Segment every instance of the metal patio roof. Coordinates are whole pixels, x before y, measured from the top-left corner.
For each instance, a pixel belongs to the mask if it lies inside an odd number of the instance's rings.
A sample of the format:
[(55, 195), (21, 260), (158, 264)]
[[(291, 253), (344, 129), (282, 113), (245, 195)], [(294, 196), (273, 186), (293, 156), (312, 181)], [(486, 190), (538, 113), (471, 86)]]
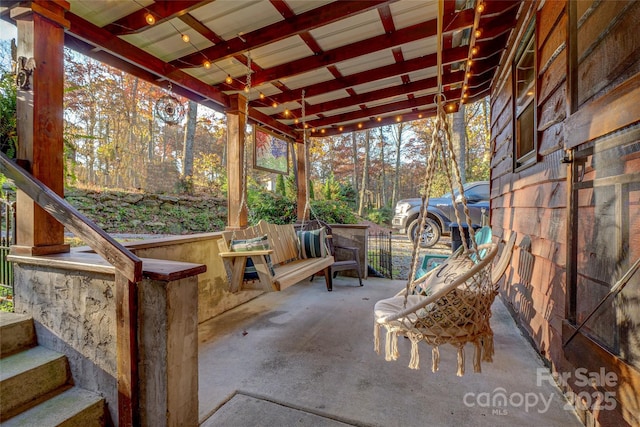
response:
[[(219, 111), (230, 109), (232, 94), (241, 93), (250, 100), (250, 119), (285, 135), (299, 140), (303, 121), (316, 136), (326, 136), (431, 116), (435, 113), (434, 95), (438, 93), (439, 81), (450, 111), (456, 110), (460, 102), (471, 102), (488, 94), (492, 79), (515, 24), (521, 1), (491, 0), (444, 0), (441, 6), (437, 0), (217, 0), (213, 1), (93, 0), (70, 0), (70, 10), (65, 16), (71, 23), (64, 40), (68, 47), (166, 88), (171, 81), (172, 91)], [(251, 64), (251, 86), (246, 93), (248, 65)], [(305, 95), (305, 118), (302, 114), (303, 91)], [(438, 16), (442, 18), (442, 28), (438, 30)]]

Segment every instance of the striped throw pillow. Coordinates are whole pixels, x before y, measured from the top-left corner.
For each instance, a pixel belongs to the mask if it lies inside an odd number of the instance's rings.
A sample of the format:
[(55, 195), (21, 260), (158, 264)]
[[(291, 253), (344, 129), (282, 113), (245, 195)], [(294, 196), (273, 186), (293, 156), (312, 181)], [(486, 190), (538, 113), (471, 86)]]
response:
[(328, 253), (326, 243), (326, 228), (323, 227), (319, 229), (310, 231), (297, 231), (299, 247), (299, 258), (302, 259), (322, 257), (326, 257)]
[[(231, 240), (230, 245), (231, 252), (245, 252), (257, 250), (266, 250), (270, 249), (267, 235), (256, 237), (257, 238), (238, 240)], [(246, 262), (244, 277), (244, 281), (251, 280), (257, 280), (259, 277), (253, 262), (251, 258), (249, 257)], [(266, 260), (271, 274), (273, 277), (275, 274), (270, 255), (265, 255)]]

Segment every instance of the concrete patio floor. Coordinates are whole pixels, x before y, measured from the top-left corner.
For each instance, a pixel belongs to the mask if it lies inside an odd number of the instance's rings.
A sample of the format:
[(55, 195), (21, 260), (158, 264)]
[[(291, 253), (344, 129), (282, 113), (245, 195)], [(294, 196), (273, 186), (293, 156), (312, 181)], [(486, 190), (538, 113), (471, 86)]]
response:
[[(456, 350), (450, 346), (441, 347), (440, 371), (431, 373), (431, 347), (420, 345), (421, 370), (408, 369), (410, 342), (404, 338), (399, 340), (400, 359), (394, 362), (387, 362), (373, 350), (373, 305), (379, 300), (390, 296), (405, 285), (404, 281), (369, 278), (361, 288), (355, 279), (337, 277), (332, 293), (327, 292), (323, 280), (304, 281), (282, 292), (266, 294), (200, 325), (199, 372), (199, 420), (204, 427), (298, 426), (382, 426), (386, 427), (441, 426), (582, 426), (574, 412), (565, 408), (565, 400), (538, 356), (516, 326), (503, 304), (498, 300), (494, 303), (492, 325), (495, 335), (495, 355), (493, 363), (483, 363), (481, 374), (472, 373), (472, 346), (466, 347), (466, 374), (462, 377), (456, 377)], [(495, 396), (497, 405), (502, 395), (506, 398), (506, 406), (492, 406)]]

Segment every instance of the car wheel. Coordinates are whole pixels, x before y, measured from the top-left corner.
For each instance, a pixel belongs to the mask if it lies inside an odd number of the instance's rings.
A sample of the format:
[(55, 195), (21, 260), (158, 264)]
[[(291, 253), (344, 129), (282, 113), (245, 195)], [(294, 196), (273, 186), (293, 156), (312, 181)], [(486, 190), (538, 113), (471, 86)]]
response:
[(420, 247), (425, 248), (429, 248), (435, 245), (439, 240), (441, 236), (441, 231), (439, 225), (433, 220), (427, 217), (425, 224), (424, 230), (418, 234), (417, 230), (419, 226), (419, 219), (414, 220), (409, 227), (408, 232), (408, 236), (411, 241), (415, 241), (416, 238), (420, 237)]

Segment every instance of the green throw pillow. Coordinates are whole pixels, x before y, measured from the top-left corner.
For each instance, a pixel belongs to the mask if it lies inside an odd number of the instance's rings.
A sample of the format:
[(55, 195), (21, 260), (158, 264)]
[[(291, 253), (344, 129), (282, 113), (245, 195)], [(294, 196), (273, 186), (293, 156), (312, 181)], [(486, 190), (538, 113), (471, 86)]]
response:
[[(231, 252), (245, 252), (257, 250), (269, 250), (270, 248), (267, 235), (250, 239), (236, 240), (231, 240), (230, 245)], [(258, 280), (259, 278), (257, 271), (251, 258), (247, 258), (244, 275), (244, 280)], [(269, 255), (265, 255), (265, 256), (271, 275), (275, 275), (271, 259)]]
[(326, 228), (324, 227), (319, 229), (310, 231), (297, 231), (299, 247), (299, 258), (302, 259), (322, 257), (326, 257), (328, 253), (326, 243)]

